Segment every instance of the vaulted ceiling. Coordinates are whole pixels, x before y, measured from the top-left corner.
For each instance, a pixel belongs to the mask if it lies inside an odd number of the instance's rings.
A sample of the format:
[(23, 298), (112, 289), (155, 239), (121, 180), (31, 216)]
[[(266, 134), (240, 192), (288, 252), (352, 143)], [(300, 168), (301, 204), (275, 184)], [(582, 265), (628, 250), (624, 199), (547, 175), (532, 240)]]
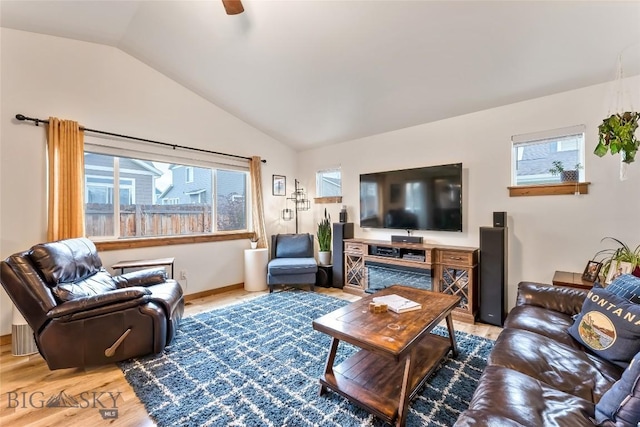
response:
[(0, 26), (109, 45), (124, 51), (253, 126), (298, 150), (354, 139), (612, 80), (621, 54), (625, 76), (640, 74), (640, 1), (405, 1), (301, 0), (243, 1), (245, 12), (234, 16), (226, 15), (220, 0), (200, 1), (0, 1)]

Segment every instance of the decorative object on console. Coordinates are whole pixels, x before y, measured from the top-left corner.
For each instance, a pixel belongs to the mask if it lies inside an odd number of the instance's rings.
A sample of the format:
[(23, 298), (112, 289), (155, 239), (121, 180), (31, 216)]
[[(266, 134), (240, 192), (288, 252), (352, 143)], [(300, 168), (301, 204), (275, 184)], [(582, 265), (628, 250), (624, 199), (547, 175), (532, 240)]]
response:
[(588, 281), (595, 282), (598, 278), (599, 273), (602, 266), (602, 263), (595, 261), (589, 260), (582, 275), (582, 279)]
[(631, 302), (602, 288), (594, 287), (587, 295), (580, 312), (572, 325), (568, 330), (569, 334), (595, 354), (625, 369), (631, 360), (640, 350), (640, 326), (633, 319), (640, 318), (640, 305)]
[(605, 284), (609, 285), (617, 278), (625, 274), (630, 274), (634, 268), (632, 264), (628, 262), (622, 261), (613, 261), (610, 267), (609, 271), (605, 280)]
[(331, 228), (330, 215), (327, 214), (327, 211), (325, 207), (324, 212), (324, 217), (318, 224), (317, 235), (319, 247), (319, 251), (318, 256), (320, 265), (327, 265), (331, 264), (331, 242), (332, 232)]
[(593, 258), (595, 260), (601, 260), (602, 264), (601, 272), (604, 277), (609, 277), (609, 271), (612, 267), (612, 262), (615, 269), (616, 261), (624, 261), (632, 264), (632, 271), (636, 271), (633, 269), (640, 266), (640, 244), (633, 250), (625, 243), (613, 237), (604, 237), (601, 241), (609, 240), (614, 242), (619, 246), (614, 248), (609, 248), (598, 251)]
[(303, 211), (308, 211), (310, 208), (310, 202), (304, 189), (299, 186), (299, 182), (296, 178), (294, 181), (295, 185), (295, 190), (287, 200), (293, 201), (294, 205), (294, 209), (285, 208), (282, 212), (282, 219), (287, 221), (295, 218), (295, 229), (296, 235), (298, 232), (298, 212)]

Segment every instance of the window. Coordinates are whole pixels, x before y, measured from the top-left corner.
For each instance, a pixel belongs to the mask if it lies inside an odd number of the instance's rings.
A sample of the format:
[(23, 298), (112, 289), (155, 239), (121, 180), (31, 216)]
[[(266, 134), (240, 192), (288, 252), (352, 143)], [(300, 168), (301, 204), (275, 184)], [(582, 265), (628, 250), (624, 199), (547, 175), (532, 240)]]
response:
[(211, 167), (205, 167), (161, 162), (94, 153), (85, 151), (85, 206), (86, 236), (93, 237), (125, 238), (186, 235), (213, 233), (220, 231), (247, 231), (248, 208), (247, 204), (248, 172)]
[[(561, 161), (565, 170), (573, 170), (577, 164), (584, 165), (584, 148), (585, 144), (584, 137), (585, 126), (581, 125), (568, 128), (523, 135), (512, 136), (512, 185), (516, 186), (523, 185), (546, 184), (560, 183), (560, 174), (554, 175), (549, 171), (553, 166), (554, 161)], [(579, 169), (580, 181), (582, 181), (584, 169)]]
[(194, 180), (194, 168), (192, 167), (186, 167), (185, 170), (185, 182), (188, 183), (192, 183)]
[(337, 197), (341, 196), (341, 169), (331, 169), (317, 172), (316, 179), (316, 197)]

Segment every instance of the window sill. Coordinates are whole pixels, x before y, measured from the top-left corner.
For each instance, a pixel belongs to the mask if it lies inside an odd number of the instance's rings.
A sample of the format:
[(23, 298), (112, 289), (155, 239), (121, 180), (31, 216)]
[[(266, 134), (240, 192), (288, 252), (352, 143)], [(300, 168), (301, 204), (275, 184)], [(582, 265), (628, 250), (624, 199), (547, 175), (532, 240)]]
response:
[(334, 197), (322, 197), (314, 198), (314, 203), (319, 204), (321, 204), (342, 203), (342, 196), (338, 196)]
[(588, 188), (591, 182), (569, 182), (571, 183), (550, 184), (546, 184), (522, 186), (512, 186), (508, 187), (510, 197), (529, 196), (554, 195), (574, 195), (577, 191), (580, 194), (588, 194)]
[(236, 240), (248, 239), (255, 234), (252, 232), (233, 232), (233, 233), (179, 236), (143, 238), (133, 238), (103, 241), (94, 241), (98, 251), (105, 251), (149, 247), (175, 245), (214, 242)]

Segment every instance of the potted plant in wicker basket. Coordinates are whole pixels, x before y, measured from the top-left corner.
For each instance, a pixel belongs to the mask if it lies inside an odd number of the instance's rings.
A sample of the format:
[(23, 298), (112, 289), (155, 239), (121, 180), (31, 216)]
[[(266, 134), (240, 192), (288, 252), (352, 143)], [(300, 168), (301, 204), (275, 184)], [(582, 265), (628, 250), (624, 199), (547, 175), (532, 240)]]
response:
[(326, 209), (324, 211), (324, 218), (318, 223), (317, 238), (318, 238), (319, 250), (318, 257), (320, 265), (329, 265), (331, 262), (331, 239), (332, 235), (330, 219), (330, 215), (328, 215)]
[(565, 170), (562, 161), (552, 161), (553, 167), (548, 170), (553, 175), (560, 174), (560, 178), (561, 182), (578, 182), (579, 178), (578, 170), (582, 169), (582, 165), (579, 163), (576, 164), (573, 169), (569, 170)]
[(609, 151), (612, 155), (620, 152), (623, 162), (628, 164), (634, 162), (636, 153), (640, 146), (640, 141), (636, 138), (635, 133), (638, 128), (638, 124), (640, 117), (640, 113), (636, 112), (626, 112), (618, 114), (614, 114), (604, 120), (599, 127), (599, 141), (593, 153), (601, 157)]

